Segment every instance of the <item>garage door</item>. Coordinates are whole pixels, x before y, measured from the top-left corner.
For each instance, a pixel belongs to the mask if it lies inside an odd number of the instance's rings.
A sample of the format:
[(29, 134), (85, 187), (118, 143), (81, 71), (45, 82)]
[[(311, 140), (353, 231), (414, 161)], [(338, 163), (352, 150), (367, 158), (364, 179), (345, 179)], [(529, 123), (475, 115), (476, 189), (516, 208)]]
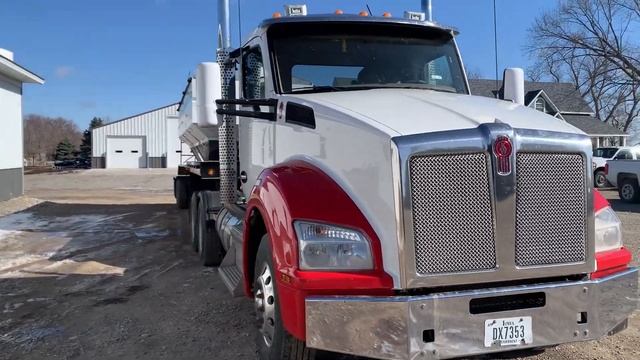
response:
[(124, 137), (122, 138), (107, 138), (107, 151), (106, 168), (147, 168), (145, 142), (143, 137)]

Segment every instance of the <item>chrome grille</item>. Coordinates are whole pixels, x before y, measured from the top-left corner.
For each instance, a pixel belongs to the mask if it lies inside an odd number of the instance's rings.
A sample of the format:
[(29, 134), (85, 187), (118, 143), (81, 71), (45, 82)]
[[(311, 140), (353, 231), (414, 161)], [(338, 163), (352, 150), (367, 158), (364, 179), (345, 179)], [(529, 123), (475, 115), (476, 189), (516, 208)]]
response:
[(586, 168), (584, 159), (580, 154), (518, 153), (516, 162), (517, 180), (516, 205), (516, 264), (522, 267), (585, 262), (587, 230), (586, 217)]
[(483, 153), (415, 156), (410, 159), (410, 171), (411, 193), (415, 247), (416, 273), (423, 275), (493, 269), (496, 265), (494, 230), (487, 156)]

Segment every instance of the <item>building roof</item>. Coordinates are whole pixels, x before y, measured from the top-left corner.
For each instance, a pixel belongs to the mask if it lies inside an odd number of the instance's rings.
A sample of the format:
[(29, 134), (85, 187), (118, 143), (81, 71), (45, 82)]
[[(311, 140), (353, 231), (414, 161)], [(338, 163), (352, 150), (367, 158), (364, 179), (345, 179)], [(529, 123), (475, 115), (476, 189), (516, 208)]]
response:
[(152, 113), (162, 111), (166, 109), (168, 110), (168, 115), (176, 117), (178, 116), (178, 107), (179, 103), (175, 103), (160, 107), (130, 116), (114, 121), (99, 126), (92, 129), (93, 130), (108, 126), (139, 117)]
[(45, 79), (30, 71), (11, 60), (1, 55), (0, 56), (0, 73), (10, 78), (15, 79), (23, 83), (30, 83), (43, 84)]
[(569, 123), (574, 126), (578, 128), (589, 135), (594, 136), (629, 136), (621, 130), (592, 116), (588, 115), (563, 115), (563, 118)]
[[(529, 105), (532, 100), (537, 96), (540, 91), (544, 91), (546, 95), (550, 98), (561, 113), (579, 113), (592, 114), (593, 110), (589, 106), (572, 83), (543, 82), (535, 82), (525, 81), (525, 105)], [(482, 96), (495, 98), (498, 92), (502, 95), (502, 85), (500, 81), (501, 89), (496, 89), (496, 80), (480, 79), (470, 79), (469, 82), (472, 94)]]

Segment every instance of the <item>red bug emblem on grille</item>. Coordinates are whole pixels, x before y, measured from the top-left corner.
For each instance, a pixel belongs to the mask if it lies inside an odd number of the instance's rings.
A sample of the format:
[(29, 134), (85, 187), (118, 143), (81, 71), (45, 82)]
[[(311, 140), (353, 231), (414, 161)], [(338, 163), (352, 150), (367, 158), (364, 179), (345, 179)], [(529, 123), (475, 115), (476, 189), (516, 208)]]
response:
[(498, 136), (495, 141), (493, 147), (494, 155), (496, 156), (497, 172), (500, 175), (509, 175), (511, 172), (511, 156), (513, 151), (513, 147), (511, 141), (508, 137), (504, 136)]

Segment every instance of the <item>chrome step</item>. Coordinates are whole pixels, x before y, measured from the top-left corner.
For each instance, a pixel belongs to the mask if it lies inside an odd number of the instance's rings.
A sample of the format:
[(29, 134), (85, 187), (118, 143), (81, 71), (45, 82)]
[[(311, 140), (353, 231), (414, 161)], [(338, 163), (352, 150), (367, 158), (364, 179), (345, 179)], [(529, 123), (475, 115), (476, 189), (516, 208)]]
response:
[(216, 227), (224, 248), (226, 249), (226, 254), (218, 270), (223, 281), (233, 296), (236, 297), (243, 296), (244, 292), (242, 268), (242, 239), (243, 225), (241, 215), (233, 213), (224, 207), (218, 214), (216, 220)]
[(242, 274), (237, 267), (233, 264), (228, 266), (222, 266), (218, 268), (219, 273), (224, 283), (231, 293), (233, 297), (239, 297), (244, 295), (243, 283)]

